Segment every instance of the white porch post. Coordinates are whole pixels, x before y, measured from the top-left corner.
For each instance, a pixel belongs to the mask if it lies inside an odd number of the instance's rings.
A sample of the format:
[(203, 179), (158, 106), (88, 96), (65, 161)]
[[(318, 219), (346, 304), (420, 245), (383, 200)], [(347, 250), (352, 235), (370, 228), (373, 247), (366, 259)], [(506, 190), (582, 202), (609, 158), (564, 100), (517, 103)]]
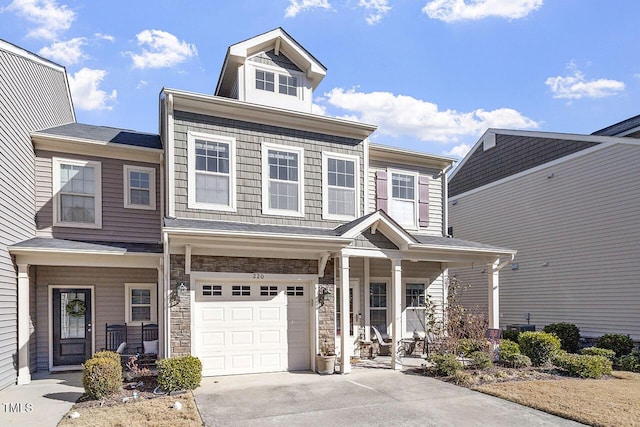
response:
[(497, 260), (492, 264), (488, 264), (487, 267), (489, 272), (488, 277), (488, 294), (489, 328), (494, 329), (499, 328), (499, 270), (498, 268), (499, 260)]
[(391, 326), (392, 345), (391, 352), (391, 367), (398, 370), (402, 367), (401, 362), (397, 357), (397, 352), (398, 346), (402, 337), (401, 318), (401, 300), (402, 302), (401, 294), (402, 272), (401, 263), (401, 259), (392, 259), (392, 269), (391, 312), (392, 317)]
[(341, 342), (341, 354), (340, 361), (342, 369), (340, 373), (346, 374), (351, 372), (350, 358), (352, 349), (352, 344), (349, 339), (350, 335), (349, 296), (350, 293), (349, 288), (350, 279), (349, 274), (349, 257), (341, 254), (340, 263), (341, 272), (340, 277), (340, 301), (341, 315), (340, 324), (341, 334), (340, 338)]
[(17, 308), (18, 318), (18, 375), (17, 382), (19, 385), (24, 384), (28, 384), (31, 380), (29, 362), (29, 337), (30, 315), (29, 290), (29, 285), (28, 264), (18, 264), (18, 296), (17, 300), (18, 304)]

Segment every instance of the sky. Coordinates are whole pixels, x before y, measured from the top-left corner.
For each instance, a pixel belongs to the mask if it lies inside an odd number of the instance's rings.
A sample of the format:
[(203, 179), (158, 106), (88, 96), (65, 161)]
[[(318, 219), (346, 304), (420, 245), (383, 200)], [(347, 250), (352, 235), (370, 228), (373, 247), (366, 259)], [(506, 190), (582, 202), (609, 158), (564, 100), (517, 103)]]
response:
[(370, 141), (460, 159), (488, 128), (517, 129), (587, 134), (640, 113), (639, 1), (633, 0), (206, 0), (102, 1), (80, 0), (0, 0), (0, 38), (66, 67), (78, 122), (158, 133), (158, 96), (163, 87), (213, 95), (228, 46), (281, 26), (327, 68), (327, 75), (314, 93), (314, 113), (378, 125)]

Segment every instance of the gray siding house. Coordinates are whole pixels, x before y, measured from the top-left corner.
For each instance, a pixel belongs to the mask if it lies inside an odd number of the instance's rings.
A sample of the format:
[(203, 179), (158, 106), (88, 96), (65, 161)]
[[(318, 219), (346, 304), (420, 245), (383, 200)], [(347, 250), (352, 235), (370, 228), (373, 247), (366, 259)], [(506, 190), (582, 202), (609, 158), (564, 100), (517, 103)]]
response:
[(27, 322), (19, 332), (17, 310), (19, 297), (21, 303), (29, 296), (28, 292), (34, 292), (25, 286), (20, 293), (17, 284), (17, 270), (6, 247), (36, 236), (35, 214), (35, 173), (33, 166), (35, 156), (30, 137), (30, 132), (76, 121), (64, 68), (0, 39), (0, 118), (0, 390), (26, 377), (18, 376), (18, 353), (28, 358), (28, 351), (23, 345), (34, 332), (33, 325)]
[[(449, 181), (449, 216), (454, 236), (517, 249), (518, 254), (512, 265), (502, 270), (500, 291), (500, 326), (531, 323), (539, 329), (550, 323), (567, 322), (576, 324), (584, 337), (596, 337), (606, 333), (628, 334), (636, 341), (640, 340), (640, 271), (637, 261), (640, 256), (640, 228), (637, 222), (640, 196), (639, 168), (640, 144), (636, 138), (640, 118), (635, 117), (589, 135), (582, 135), (489, 129), (452, 174)], [(471, 287), (464, 295), (465, 304), (486, 307), (482, 285), (486, 272), (481, 265), (473, 268), (457, 269), (453, 272)]]

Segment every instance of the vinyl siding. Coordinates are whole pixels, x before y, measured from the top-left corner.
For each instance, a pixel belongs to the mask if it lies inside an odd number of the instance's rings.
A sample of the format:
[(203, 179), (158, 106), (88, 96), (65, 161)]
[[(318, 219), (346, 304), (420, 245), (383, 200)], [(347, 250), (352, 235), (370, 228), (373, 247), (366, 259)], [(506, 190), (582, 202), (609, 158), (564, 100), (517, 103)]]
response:
[[(360, 161), (360, 211), (363, 212), (363, 144), (358, 140), (337, 137), (259, 124), (176, 111), (175, 116), (175, 206), (177, 217), (186, 218), (249, 222), (259, 222), (263, 224), (297, 225), (302, 226), (333, 228), (345, 221), (323, 220), (322, 215), (322, 151), (359, 156)], [(188, 199), (187, 140), (189, 131), (193, 131), (236, 138), (236, 171), (237, 212), (226, 212), (188, 208)], [(304, 208), (305, 218), (267, 215), (262, 215), (262, 142), (304, 148)]]
[[(457, 203), (449, 206), (450, 220), (456, 237), (519, 250), (515, 262), (519, 263), (519, 269), (513, 270), (507, 265), (500, 274), (500, 324), (526, 323), (526, 314), (530, 313), (530, 321), (539, 329), (550, 322), (574, 322), (585, 336), (598, 336), (605, 333), (629, 334), (636, 340), (640, 340), (640, 254), (638, 216), (640, 209), (640, 184), (638, 170), (640, 147), (626, 144), (615, 144), (520, 177), (456, 197)], [(456, 271), (460, 279), (472, 286), (463, 297), (466, 304), (486, 307), (487, 278), (479, 265), (474, 270)]]
[[(80, 156), (63, 153), (56, 153), (38, 150), (35, 158), (36, 172), (36, 213), (37, 233), (38, 237), (52, 237), (64, 239), (71, 239), (101, 241), (142, 242), (157, 243), (160, 239), (161, 216), (160, 209), (160, 174), (158, 165), (106, 158)], [(101, 162), (102, 176), (102, 229), (91, 229), (67, 227), (52, 227), (53, 221), (52, 196), (52, 157), (68, 159), (76, 159), (97, 161)], [(156, 190), (156, 210), (124, 209), (123, 165), (131, 165), (155, 168)]]
[[(421, 227), (418, 231), (419, 234), (442, 236), (443, 216), (443, 207), (442, 178), (439, 170), (427, 168), (420, 168), (376, 160), (370, 160), (369, 173), (369, 181), (368, 196), (369, 204), (368, 208), (370, 213), (376, 210), (376, 171), (386, 171), (388, 168), (402, 171), (417, 172), (421, 175), (429, 177), (429, 223), (428, 227)], [(416, 184), (416, 192), (418, 191), (417, 182)]]
[[(105, 339), (105, 323), (125, 323), (125, 283), (157, 283), (158, 274), (156, 269), (99, 268), (38, 266), (36, 273), (36, 298), (37, 312), (36, 323), (37, 355), (36, 368), (40, 371), (47, 371), (49, 367), (49, 314), (50, 310), (49, 291), (49, 285), (74, 286), (94, 286), (94, 320), (95, 341), (94, 352), (99, 351), (104, 347)], [(140, 343), (140, 326), (130, 326), (129, 331), (128, 343), (134, 350)]]
[(34, 187), (34, 155), (29, 132), (75, 121), (72, 106), (68, 95), (65, 76), (61, 68), (46, 65), (4, 50), (0, 41), (0, 127), (0, 390), (15, 383), (17, 374), (14, 364), (17, 351), (17, 282), (16, 269), (6, 247), (35, 236), (35, 224), (33, 219), (35, 214)]

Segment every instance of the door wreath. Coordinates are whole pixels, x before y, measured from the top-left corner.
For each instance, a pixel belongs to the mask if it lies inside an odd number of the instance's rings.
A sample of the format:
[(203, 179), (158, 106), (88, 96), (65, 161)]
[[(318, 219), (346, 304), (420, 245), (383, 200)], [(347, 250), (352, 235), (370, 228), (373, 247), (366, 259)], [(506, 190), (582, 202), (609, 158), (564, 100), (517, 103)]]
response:
[(67, 315), (72, 316), (83, 316), (86, 312), (86, 304), (83, 300), (75, 299), (68, 302), (65, 308)]

